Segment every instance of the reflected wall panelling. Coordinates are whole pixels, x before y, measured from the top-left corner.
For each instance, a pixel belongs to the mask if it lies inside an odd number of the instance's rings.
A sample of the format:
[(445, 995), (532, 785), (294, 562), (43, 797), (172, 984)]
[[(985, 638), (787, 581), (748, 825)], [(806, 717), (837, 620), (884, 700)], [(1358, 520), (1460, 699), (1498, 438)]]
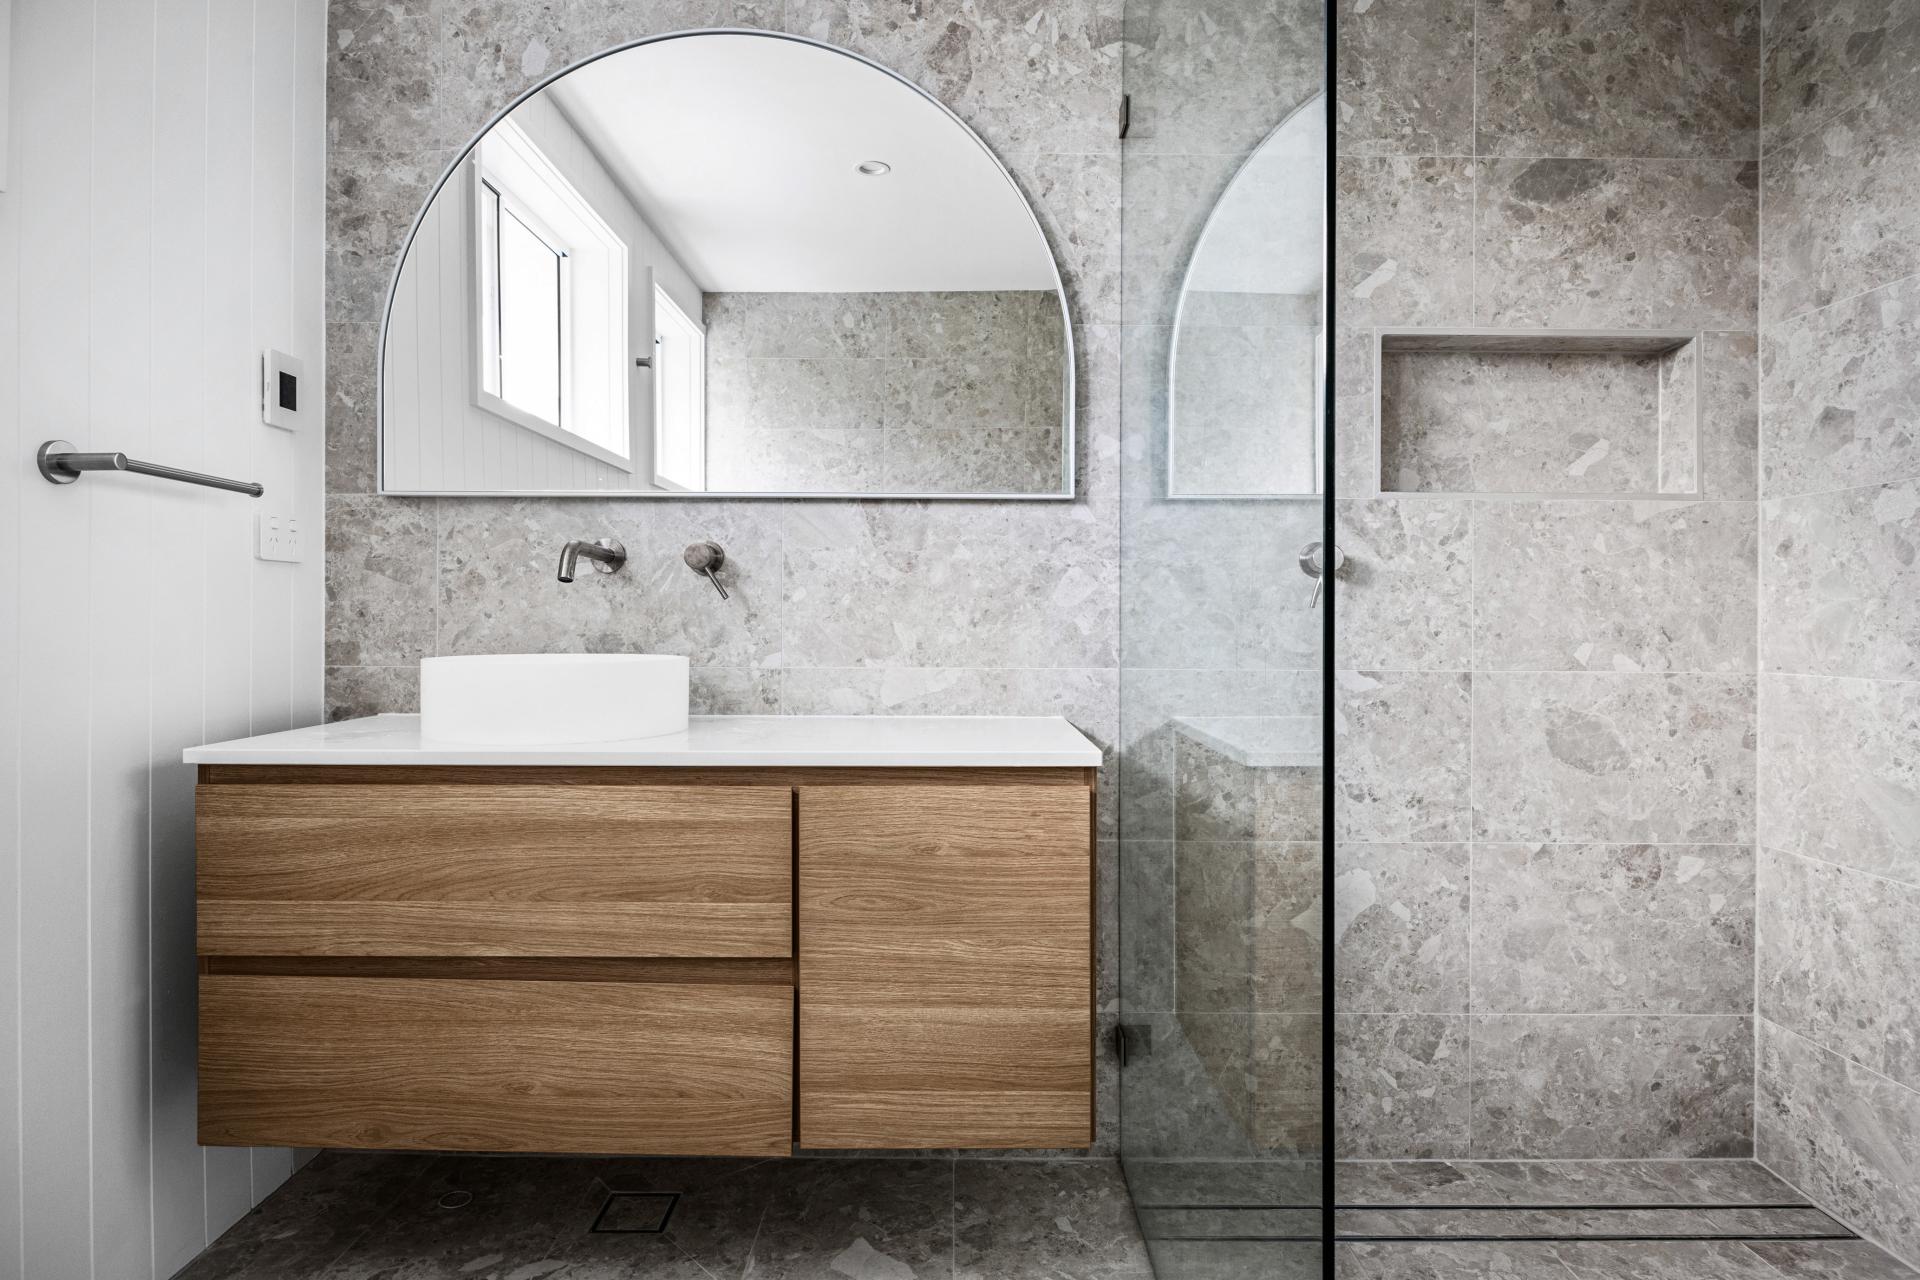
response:
[(0, 905), (18, 941), (0, 953), (0, 1278), (169, 1276), (290, 1173), (296, 1156), (287, 1150), (204, 1151), (194, 1143), (191, 771), (177, 761), (184, 745), (313, 720), (320, 713), (320, 427), (286, 435), (259, 424), (258, 354), (269, 345), (320, 361), (326, 7), (322, 0), (33, 0), (13, 12), (11, 169), (0, 202), (0, 430), (17, 462), (50, 435), (189, 468), (254, 477), (312, 533), (304, 564), (268, 564), (251, 558), (253, 503), (238, 496), (109, 474), (57, 489), (17, 464), (0, 477)]

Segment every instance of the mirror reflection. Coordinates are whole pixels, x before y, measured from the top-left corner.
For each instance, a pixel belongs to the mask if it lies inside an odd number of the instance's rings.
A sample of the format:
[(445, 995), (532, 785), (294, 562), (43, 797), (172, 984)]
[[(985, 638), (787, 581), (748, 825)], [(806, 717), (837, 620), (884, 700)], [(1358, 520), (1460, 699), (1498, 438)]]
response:
[(447, 176), (422, 215), (397, 274), (382, 347), (381, 490), (394, 493), (1072, 496), (1072, 345), (1056, 265), (1028, 205), (994, 156), (942, 106), (895, 76), (851, 54), (788, 36), (731, 32), (685, 34), (618, 50), (565, 73), (491, 126)]
[(1320, 490), (1320, 442), (1326, 363), (1323, 302), (1325, 238), (1325, 103), (1318, 94), (1281, 124), (1246, 161), (1215, 205), (1192, 252), (1179, 300), (1171, 346), (1168, 401), (1169, 491), (1173, 497), (1308, 496)]

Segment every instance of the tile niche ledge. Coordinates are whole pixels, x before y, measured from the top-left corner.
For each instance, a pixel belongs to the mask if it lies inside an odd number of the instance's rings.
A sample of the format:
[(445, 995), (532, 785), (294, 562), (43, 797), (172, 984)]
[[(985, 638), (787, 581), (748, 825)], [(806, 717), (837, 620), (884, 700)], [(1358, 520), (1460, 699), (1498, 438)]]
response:
[(1701, 497), (1699, 475), (1700, 334), (1692, 331), (1475, 328), (1384, 328), (1375, 330), (1373, 349), (1378, 481), (1382, 494), (1574, 498), (1693, 499)]

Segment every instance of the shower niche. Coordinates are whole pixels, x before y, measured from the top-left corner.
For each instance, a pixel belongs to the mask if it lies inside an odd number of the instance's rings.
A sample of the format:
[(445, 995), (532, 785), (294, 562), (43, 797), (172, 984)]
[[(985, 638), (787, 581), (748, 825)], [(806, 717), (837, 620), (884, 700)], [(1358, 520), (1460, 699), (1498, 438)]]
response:
[(1701, 497), (1699, 457), (1702, 335), (1691, 331), (1383, 328), (1374, 332), (1378, 482), (1384, 494), (1529, 495), (1560, 497)]

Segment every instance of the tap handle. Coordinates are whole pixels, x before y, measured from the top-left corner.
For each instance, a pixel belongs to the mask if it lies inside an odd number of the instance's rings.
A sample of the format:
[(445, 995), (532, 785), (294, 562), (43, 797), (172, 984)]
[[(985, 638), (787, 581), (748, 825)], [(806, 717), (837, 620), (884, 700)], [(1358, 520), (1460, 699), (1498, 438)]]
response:
[(703, 541), (690, 544), (683, 553), (683, 559), (690, 569), (704, 577), (712, 584), (723, 600), (730, 599), (728, 593), (716, 575), (716, 571), (724, 566), (726, 559), (724, 550), (715, 542)]
[(1345, 555), (1337, 546), (1331, 549), (1331, 565), (1329, 570), (1327, 549), (1323, 543), (1316, 541), (1303, 546), (1298, 558), (1298, 564), (1301, 571), (1315, 581), (1308, 608), (1316, 607), (1329, 572), (1338, 575), (1344, 566)]

